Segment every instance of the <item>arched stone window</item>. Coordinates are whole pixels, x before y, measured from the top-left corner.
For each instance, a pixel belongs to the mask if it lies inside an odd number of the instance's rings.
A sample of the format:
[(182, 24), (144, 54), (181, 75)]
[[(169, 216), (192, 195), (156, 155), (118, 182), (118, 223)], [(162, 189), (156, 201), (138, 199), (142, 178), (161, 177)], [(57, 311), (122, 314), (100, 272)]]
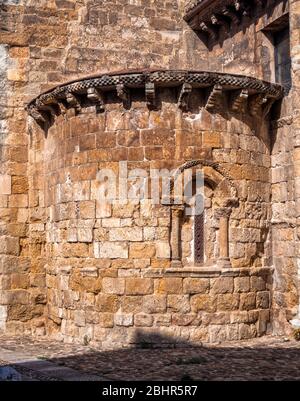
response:
[(205, 215), (205, 211), (202, 212), (202, 213), (194, 215), (194, 228), (193, 232), (194, 236), (194, 248), (193, 246), (194, 254), (194, 260), (195, 264), (202, 264), (204, 263), (205, 249), (204, 251), (205, 245), (205, 234), (204, 227)]
[(198, 266), (211, 265), (218, 256), (218, 250), (216, 246), (217, 240), (217, 227), (213, 218), (213, 191), (206, 182), (203, 189), (203, 193), (194, 194), (190, 202), (184, 205), (184, 212), (181, 219), (181, 240), (179, 245), (181, 252), (181, 261), (184, 266)]
[[(172, 267), (200, 267), (216, 265), (220, 267), (230, 267), (229, 249), (228, 242), (229, 219), (232, 208), (237, 202), (235, 188), (226, 174), (219, 166), (219, 171), (213, 167), (218, 167), (215, 163), (207, 163), (199, 161), (203, 168), (204, 178), (204, 187), (201, 194), (195, 191), (193, 183), (193, 195), (191, 200), (188, 204), (172, 205), (171, 245)], [(192, 167), (187, 163), (187, 168), (195, 168), (197, 161), (194, 161)], [(185, 169), (183, 165), (181, 172)]]

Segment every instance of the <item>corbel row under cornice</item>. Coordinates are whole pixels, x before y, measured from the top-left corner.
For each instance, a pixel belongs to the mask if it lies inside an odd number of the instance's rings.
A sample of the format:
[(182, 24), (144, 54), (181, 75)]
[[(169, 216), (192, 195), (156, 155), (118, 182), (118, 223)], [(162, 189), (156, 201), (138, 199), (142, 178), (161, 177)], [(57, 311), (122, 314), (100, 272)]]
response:
[(154, 70), (152, 71), (133, 71), (95, 76), (82, 79), (61, 85), (40, 95), (28, 104), (27, 111), (40, 125), (46, 127), (60, 114), (65, 114), (67, 110), (72, 108), (77, 115), (87, 105), (94, 105), (97, 112), (104, 112), (109, 94), (114, 93), (115, 97), (122, 103), (125, 109), (130, 109), (132, 96), (135, 90), (143, 90), (147, 106), (151, 109), (157, 108), (158, 100), (158, 90), (171, 87), (177, 89), (177, 106), (184, 111), (189, 111), (189, 101), (192, 94), (201, 91), (205, 101), (204, 108), (212, 113), (224, 110), (234, 113), (247, 113), (253, 116), (267, 115), (274, 101), (283, 96), (283, 87), (250, 77), (231, 74), (196, 71), (176, 71)]
[(278, 0), (191, 0), (187, 2), (185, 11), (184, 20), (189, 24), (192, 29), (201, 33), (209, 40), (217, 41), (222, 27), (228, 34), (235, 26), (239, 26), (242, 22), (244, 17), (252, 18), (278, 3)]

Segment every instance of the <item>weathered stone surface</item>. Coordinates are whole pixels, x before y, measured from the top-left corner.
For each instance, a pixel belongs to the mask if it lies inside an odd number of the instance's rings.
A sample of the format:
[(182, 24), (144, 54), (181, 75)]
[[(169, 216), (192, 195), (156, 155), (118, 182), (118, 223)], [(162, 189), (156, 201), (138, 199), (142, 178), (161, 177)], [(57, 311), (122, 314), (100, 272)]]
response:
[(79, 274), (75, 274), (70, 277), (70, 280), (69, 277), (64, 277), (64, 279), (60, 281), (61, 289), (64, 290), (68, 290), (69, 288), (75, 291), (84, 292), (91, 292), (96, 294), (100, 292), (102, 287), (102, 280), (96, 276), (92, 277), (80, 275)]
[(102, 287), (103, 293), (122, 295), (123, 295), (125, 291), (125, 279), (123, 278), (114, 278), (104, 277), (102, 281)]
[(135, 315), (134, 320), (135, 326), (140, 327), (151, 327), (153, 323), (153, 316), (148, 314), (142, 313), (140, 313)]
[(96, 302), (96, 306), (99, 312), (106, 312), (113, 313), (117, 311), (118, 310), (119, 302), (118, 296), (114, 295), (103, 294), (99, 294), (97, 297)]
[(234, 291), (238, 293), (246, 293), (250, 291), (250, 278), (248, 277), (238, 277), (234, 279)]
[(132, 258), (150, 258), (154, 256), (155, 254), (155, 245), (151, 243), (132, 243), (134, 244), (130, 244), (129, 253), (129, 257)]
[(12, 187), (11, 176), (2, 174), (1, 176), (0, 174), (0, 194), (3, 195), (10, 195), (12, 192)]
[(112, 213), (112, 208), (110, 202), (107, 202), (96, 200), (96, 218), (107, 218), (111, 217)]
[(144, 278), (127, 278), (126, 281), (126, 294), (129, 295), (142, 295), (149, 294), (153, 293), (153, 281), (152, 279)]
[(238, 309), (239, 303), (239, 294), (222, 294), (217, 296), (217, 309), (221, 311), (232, 311)]
[(123, 326), (128, 327), (133, 325), (133, 315), (131, 314), (126, 314), (119, 313), (115, 314), (115, 324), (118, 326)]
[(207, 294), (203, 294), (201, 295), (195, 295), (191, 297), (191, 309), (193, 312), (204, 311), (211, 312), (215, 312), (217, 308), (217, 302), (216, 298), (211, 296)]
[(180, 278), (162, 278), (158, 283), (157, 287), (157, 292), (163, 294), (163, 293), (172, 294), (181, 294), (182, 292), (182, 279)]
[(105, 328), (110, 328), (114, 326), (114, 314), (110, 313), (99, 313), (99, 326)]
[(166, 242), (156, 242), (156, 257), (159, 258), (170, 258), (170, 245)]
[(199, 294), (208, 293), (210, 284), (209, 279), (193, 278), (185, 278), (183, 281), (183, 291), (184, 293), (193, 294)]
[(269, 308), (269, 303), (270, 295), (268, 291), (257, 292), (256, 303), (257, 310), (258, 309), (265, 309)]
[(256, 276), (252, 276), (250, 279), (251, 289), (253, 291), (264, 291), (266, 287), (266, 285), (265, 281), (263, 277)]
[(210, 342), (214, 343), (218, 343), (226, 340), (227, 335), (226, 334), (226, 327), (224, 326), (219, 325), (209, 326), (209, 336)]
[(162, 313), (164, 314), (156, 314), (155, 317), (155, 324), (153, 325), (160, 327), (167, 327), (171, 326), (171, 321), (172, 317), (171, 314), (167, 313)]
[(122, 300), (122, 311), (124, 311), (126, 313), (134, 313), (136, 314), (140, 312), (143, 312), (142, 301), (143, 303), (143, 298), (142, 294), (141, 296), (133, 295), (135, 296), (128, 296), (126, 295)]
[(245, 294), (241, 294), (240, 297), (240, 309), (243, 310), (248, 310), (255, 309), (256, 305), (256, 294), (254, 293), (249, 293)]
[(125, 228), (120, 228), (110, 229), (109, 234), (109, 240), (112, 241), (130, 241), (134, 242), (137, 241), (142, 241), (143, 237), (143, 233), (142, 228), (137, 227), (133, 228), (127, 227)]
[(146, 295), (143, 300), (143, 310), (147, 313), (162, 313), (166, 312), (167, 302), (167, 297), (164, 295)]
[(77, 237), (79, 242), (83, 242), (90, 243), (93, 241), (93, 234), (92, 229), (88, 228), (78, 228)]
[(118, 258), (127, 259), (128, 257), (128, 247), (126, 243), (118, 242), (105, 242), (101, 243), (95, 243), (95, 257), (98, 258), (109, 258), (114, 259)]
[(231, 277), (223, 277), (216, 279), (214, 283), (213, 282), (212, 290), (211, 290), (213, 294), (221, 294), (232, 293), (233, 291), (234, 286), (233, 285), (233, 278)]
[(167, 300), (167, 304), (168, 310), (169, 310), (173, 312), (185, 313), (189, 312), (191, 308), (190, 305), (189, 300), (189, 296), (187, 295), (168, 295)]

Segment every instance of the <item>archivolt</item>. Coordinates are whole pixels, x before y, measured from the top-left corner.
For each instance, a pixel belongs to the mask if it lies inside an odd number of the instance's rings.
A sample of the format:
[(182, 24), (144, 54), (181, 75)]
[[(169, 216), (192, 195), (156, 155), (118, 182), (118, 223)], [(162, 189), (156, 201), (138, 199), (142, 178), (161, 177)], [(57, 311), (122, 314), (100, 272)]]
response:
[(227, 183), (230, 188), (231, 195), (232, 199), (237, 197), (237, 189), (230, 175), (227, 170), (218, 163), (216, 162), (199, 159), (195, 159), (197, 160), (192, 160), (185, 163), (176, 170), (174, 177), (174, 181), (172, 181), (171, 186), (171, 191), (174, 187), (174, 183), (177, 177), (181, 174), (186, 170), (192, 168), (196, 166), (209, 167), (211, 168), (221, 175)]

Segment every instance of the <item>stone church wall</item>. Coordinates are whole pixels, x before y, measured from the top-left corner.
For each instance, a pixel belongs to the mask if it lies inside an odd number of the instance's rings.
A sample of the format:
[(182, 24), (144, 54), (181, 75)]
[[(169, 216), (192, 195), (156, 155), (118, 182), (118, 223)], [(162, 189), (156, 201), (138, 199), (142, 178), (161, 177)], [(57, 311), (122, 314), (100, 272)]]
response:
[[(111, 342), (129, 344), (137, 328), (145, 333), (161, 332), (167, 336), (176, 335), (190, 341), (211, 341), (254, 337), (274, 328), (276, 333), (289, 333), (288, 321), (296, 316), (299, 302), (297, 269), (298, 245), (298, 110), (298, 85), (299, 1), (279, 2), (270, 16), (264, 15), (253, 24), (246, 20), (244, 28), (209, 50), (183, 19), (185, 1), (142, 0), (74, 1), (45, 1), (17, 0), (1, 5), (0, 57), (1, 97), (0, 107), (1, 159), (0, 203), (1, 229), (0, 254), (0, 328), (14, 334), (48, 334), (71, 341), (98, 341), (109, 347)], [(270, 67), (272, 52), (261, 29), (286, 12), (288, 6), (290, 11), (294, 87), (283, 103), (280, 114), (268, 117), (275, 120), (271, 135), (267, 123), (197, 110), (186, 114), (177, 109), (175, 93), (166, 89), (160, 111), (150, 111), (143, 100), (137, 99), (126, 112), (119, 102), (109, 102), (105, 114), (96, 114), (94, 107), (86, 107), (76, 117), (70, 109), (66, 117), (60, 116), (46, 133), (24, 110), (28, 102), (45, 90), (83, 76), (139, 68), (187, 69), (234, 73), (274, 81), (274, 72)], [(153, 210), (144, 204), (101, 210), (93, 192), (98, 168), (109, 166), (116, 170), (119, 160), (127, 160), (129, 167), (170, 168), (196, 158), (210, 159), (226, 168), (238, 188), (239, 206), (231, 213), (229, 247), (234, 273), (219, 277), (165, 276), (156, 272), (170, 267), (169, 249), (170, 209), (166, 206)], [(109, 245), (103, 251), (97, 243), (117, 243), (115, 250)], [(273, 279), (265, 272), (264, 267), (274, 268)], [(110, 257), (119, 253), (129, 259)]]
[[(45, 263), (47, 303), (46, 310), (46, 333), (70, 341), (97, 341), (104, 347), (156, 341), (154, 337), (160, 334), (166, 343), (182, 340), (189, 341), (216, 341), (249, 338), (266, 333), (270, 317), (270, 264), (265, 255), (270, 253), (269, 226), (271, 188), (269, 181), (270, 158), (267, 125), (260, 126), (255, 119), (225, 111), (223, 115), (208, 112), (200, 106), (203, 100), (198, 92), (189, 100), (196, 113), (183, 112), (178, 108), (176, 89), (160, 88), (158, 94), (159, 110), (149, 110), (141, 94), (131, 90), (133, 101), (129, 110), (125, 110), (115, 96), (107, 97), (104, 113), (97, 114), (94, 106), (85, 107), (77, 116), (71, 108), (65, 116), (60, 115), (46, 133), (34, 124), (32, 131), (31, 154), (34, 161), (31, 178), (37, 183), (33, 188), (43, 200), (44, 208), (34, 208), (36, 215), (43, 215), (43, 220), (30, 224), (32, 235), (43, 236)], [(215, 265), (188, 271), (184, 269), (170, 270), (170, 254), (171, 207), (164, 205), (152, 206), (149, 199), (121, 204), (116, 200), (110, 205), (97, 200), (98, 183), (97, 172), (104, 168), (110, 168), (118, 174), (119, 161), (127, 160), (129, 173), (132, 169), (175, 169), (187, 160), (200, 158), (220, 163), (229, 173), (238, 189), (239, 206), (233, 209), (230, 219), (230, 252), (232, 267), (223, 272)], [(182, 229), (182, 245), (187, 235), (193, 236), (192, 227), (189, 231)], [(226, 193), (219, 193), (220, 198), (225, 197)]]

